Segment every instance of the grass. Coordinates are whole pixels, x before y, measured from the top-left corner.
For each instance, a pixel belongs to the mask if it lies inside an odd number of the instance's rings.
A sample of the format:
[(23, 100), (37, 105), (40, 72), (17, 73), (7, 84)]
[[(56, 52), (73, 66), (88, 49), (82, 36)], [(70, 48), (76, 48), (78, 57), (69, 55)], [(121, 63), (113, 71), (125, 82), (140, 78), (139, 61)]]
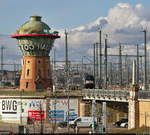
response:
[[(51, 97), (55, 96), (55, 92), (54, 94), (53, 92), (49, 90), (40, 92), (34, 91), (25, 91), (21, 93), (22, 92), (18, 90), (20, 89), (12, 88), (6, 88), (6, 87), (4, 88), (0, 87), (0, 96), (22, 96), (20, 95), (25, 96), (53, 96)], [(67, 92), (66, 92), (63, 90), (58, 90), (56, 93), (57, 98), (59, 95), (60, 97), (63, 96), (67, 96)], [(78, 91), (74, 90), (76, 91), (71, 91), (70, 94), (70, 96), (81, 96), (81, 91)]]

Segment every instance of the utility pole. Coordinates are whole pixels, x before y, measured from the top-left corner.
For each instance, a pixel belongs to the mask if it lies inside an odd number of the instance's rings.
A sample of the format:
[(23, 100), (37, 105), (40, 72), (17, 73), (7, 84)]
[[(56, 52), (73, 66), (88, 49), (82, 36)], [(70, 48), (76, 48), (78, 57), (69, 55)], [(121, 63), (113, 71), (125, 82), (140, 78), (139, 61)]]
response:
[(3, 64), (4, 66), (3, 61), (3, 54), (4, 56), (3, 51), (5, 49), (3, 45), (2, 45), (0, 49), (1, 49), (1, 70), (3, 73)]
[(93, 69), (94, 68), (93, 72), (94, 78), (94, 89), (96, 84), (96, 79), (95, 66), (95, 46), (96, 46), (94, 42), (93, 47), (93, 67), (94, 65)]
[(17, 72), (16, 68), (16, 64), (14, 62), (14, 87), (16, 84), (16, 70)]
[(101, 42), (102, 36), (102, 32), (100, 29), (99, 34), (99, 86), (101, 89), (102, 85), (102, 40)]
[(3, 62), (3, 57), (4, 53), (3, 55), (4, 48), (5, 49), (3, 45), (2, 45), (0, 49), (1, 49), (1, 81), (3, 78), (4, 73), (3, 68), (4, 63)]
[(42, 117), (43, 115), (41, 101), (40, 104), (40, 119), (41, 125), (40, 134), (43, 134), (43, 121)]
[(121, 43), (119, 43), (119, 80), (120, 84), (119, 82), (120, 86), (121, 89), (122, 86), (122, 57), (121, 59), (122, 52), (121, 47)]
[(127, 87), (127, 79), (128, 81), (127, 77), (127, 73), (128, 69), (126, 68), (128, 68), (127, 63), (127, 55), (126, 53), (125, 60), (125, 78), (126, 82), (125, 80), (126, 84)]
[(96, 100), (94, 98), (92, 101), (92, 132), (94, 135), (95, 131), (95, 126), (97, 125), (95, 125), (96, 111)]
[(142, 60), (142, 56), (140, 56), (140, 73), (142, 74), (140, 74), (142, 78), (142, 84), (143, 82), (143, 67)]
[(53, 129), (55, 133), (56, 127), (56, 103), (57, 105), (56, 98), (56, 50), (54, 47), (54, 71), (53, 69), (54, 75), (54, 83), (53, 87), (54, 99), (55, 97), (54, 102), (54, 119), (55, 117), (54, 129)]
[[(104, 53), (104, 89), (107, 90), (107, 34), (105, 40)], [(102, 106), (103, 120), (103, 133), (106, 133), (106, 102), (103, 102)]]
[(127, 82), (129, 88), (130, 82), (130, 59), (128, 59), (127, 64)]
[(133, 60), (132, 69), (132, 85), (133, 85), (137, 84), (136, 79), (136, 70), (137, 72), (136, 67), (136, 60)]
[(98, 43), (94, 44), (96, 45), (95, 49), (96, 47), (96, 88), (98, 88)]
[(141, 31), (144, 32), (144, 89), (147, 90), (148, 89), (147, 80), (147, 52), (146, 41), (146, 37), (147, 31), (145, 30)]
[(113, 82), (113, 71), (112, 66), (112, 62), (110, 62), (110, 83), (112, 86)]
[(137, 79), (136, 77), (137, 86), (139, 86), (139, 47), (137, 43)]
[(65, 29), (65, 66), (66, 80), (65, 78), (66, 86), (67, 97), (68, 103), (68, 104), (67, 108), (68, 106), (67, 110), (68, 108), (67, 115), (68, 115), (67, 122), (67, 131), (69, 135), (69, 129), (70, 131), (69, 126), (69, 114), (70, 116), (69, 112), (69, 108), (70, 110), (69, 106), (70, 100), (69, 94), (70, 96), (68, 85), (68, 81), (69, 77), (68, 72), (69, 74), (68, 69), (68, 45), (67, 40), (68, 42), (67, 37), (68, 34), (67, 31)]
[(84, 88), (83, 75), (83, 57), (85, 56), (82, 56), (81, 66), (82, 64), (81, 68), (82, 74), (81, 72), (82, 84), (82, 90)]
[(104, 88), (107, 89), (107, 34), (106, 36), (105, 41), (104, 52), (105, 50), (104, 59)]

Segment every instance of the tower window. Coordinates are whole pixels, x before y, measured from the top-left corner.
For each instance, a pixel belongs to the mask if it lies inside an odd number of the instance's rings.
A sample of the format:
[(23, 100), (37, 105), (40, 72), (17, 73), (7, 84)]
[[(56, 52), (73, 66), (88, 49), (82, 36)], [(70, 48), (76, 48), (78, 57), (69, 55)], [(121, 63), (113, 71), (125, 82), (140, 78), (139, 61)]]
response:
[(30, 63), (30, 61), (27, 62)]
[(40, 63), (40, 60), (38, 60), (38, 63)]
[(27, 81), (26, 84), (26, 88), (28, 88), (29, 83)]
[(29, 76), (29, 71), (31, 70), (27, 69), (27, 76)]

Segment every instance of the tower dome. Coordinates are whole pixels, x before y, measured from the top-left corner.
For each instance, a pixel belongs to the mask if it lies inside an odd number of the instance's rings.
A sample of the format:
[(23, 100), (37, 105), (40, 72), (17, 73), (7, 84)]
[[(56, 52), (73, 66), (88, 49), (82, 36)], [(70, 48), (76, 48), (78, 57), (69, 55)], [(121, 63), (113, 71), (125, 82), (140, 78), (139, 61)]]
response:
[(41, 21), (41, 16), (31, 16), (30, 19), (31, 20), (22, 25), (20, 29), (19, 30), (19, 34), (50, 34), (50, 29), (48, 25)]

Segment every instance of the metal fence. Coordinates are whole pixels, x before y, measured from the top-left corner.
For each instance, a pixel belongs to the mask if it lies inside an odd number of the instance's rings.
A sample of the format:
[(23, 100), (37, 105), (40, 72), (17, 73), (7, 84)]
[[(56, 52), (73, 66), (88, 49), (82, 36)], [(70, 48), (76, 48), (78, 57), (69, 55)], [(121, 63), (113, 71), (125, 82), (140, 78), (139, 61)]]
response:
[[(100, 89), (83, 89), (82, 91), (82, 95), (86, 97), (108, 97), (112, 98), (110, 97), (115, 98), (115, 97), (118, 98), (124, 98), (128, 99), (130, 95), (130, 91), (128, 90), (110, 90), (106, 89), (108, 90)], [(138, 99), (150, 99), (150, 91), (139, 91), (138, 94)]]
[(150, 91), (139, 91), (138, 94), (138, 98), (141, 99), (150, 99)]
[(111, 90), (97, 89), (84, 89), (82, 90), (82, 94), (83, 96), (92, 97), (114, 97), (112, 98), (116, 97), (120, 98), (124, 98), (128, 99), (130, 94), (129, 91), (130, 90)]

